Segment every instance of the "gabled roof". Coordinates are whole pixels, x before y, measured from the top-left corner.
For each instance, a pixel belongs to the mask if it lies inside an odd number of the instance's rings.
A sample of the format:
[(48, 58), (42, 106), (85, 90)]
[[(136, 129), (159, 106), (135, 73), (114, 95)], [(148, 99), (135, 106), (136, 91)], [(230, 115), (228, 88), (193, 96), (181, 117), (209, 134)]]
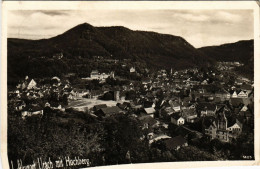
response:
[(176, 120), (180, 119), (181, 118), (182, 118), (179, 114), (175, 113), (170, 116)]
[(146, 108), (144, 109), (147, 114), (151, 114), (155, 113), (155, 109), (152, 107), (148, 108)]
[(197, 114), (195, 110), (196, 109), (185, 109), (187, 110), (183, 110), (183, 116), (188, 116), (186, 117), (190, 116), (195, 115)]
[(107, 108), (107, 105), (105, 104), (98, 104), (100, 105), (96, 105), (93, 107), (97, 110), (101, 109), (102, 108)]
[(208, 103), (199, 103), (198, 107), (203, 110), (209, 110), (213, 111), (216, 110), (216, 104)]
[(156, 124), (157, 122), (155, 119), (150, 116), (145, 115), (147, 116), (142, 116), (138, 118), (143, 124), (148, 123), (150, 127), (151, 126), (152, 126)]
[(176, 136), (178, 137), (168, 138), (170, 139), (165, 139), (164, 142), (166, 146), (166, 148), (171, 150), (177, 148), (179, 146), (181, 146), (185, 144), (186, 143), (188, 142), (181, 136)]
[(239, 120), (233, 117), (229, 117), (231, 118), (227, 118), (227, 127), (230, 127), (237, 123), (240, 127), (241, 129), (242, 125), (241, 122), (237, 121)]
[(111, 106), (113, 107), (101, 108), (100, 110), (106, 115), (107, 114), (118, 113), (122, 111), (119, 107), (115, 106)]
[(164, 101), (161, 106), (162, 107), (171, 107), (171, 104), (170, 106), (169, 101)]

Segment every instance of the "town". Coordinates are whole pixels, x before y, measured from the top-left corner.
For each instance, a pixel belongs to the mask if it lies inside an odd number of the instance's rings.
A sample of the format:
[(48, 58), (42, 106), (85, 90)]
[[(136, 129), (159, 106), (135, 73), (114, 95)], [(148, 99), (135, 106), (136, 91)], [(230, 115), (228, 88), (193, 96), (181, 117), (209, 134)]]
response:
[[(242, 65), (238, 62), (218, 62), (216, 66), (201, 68), (192, 68), (183, 70), (163, 69), (153, 70), (145, 69), (142, 71), (135, 65), (130, 65), (124, 60), (111, 60), (114, 64), (121, 65), (121, 69), (126, 71), (125, 75), (120, 75), (119, 71), (104, 72), (97, 69), (91, 71), (88, 77), (76, 78), (74, 73), (69, 73), (62, 77), (54, 77), (41, 79), (33, 78), (27, 76), (17, 84), (16, 88), (8, 91), (8, 112), (14, 114), (23, 121), (36, 117), (41, 119), (48, 113), (53, 112), (59, 120), (65, 123), (69, 123), (72, 118), (78, 123), (83, 120), (78, 117), (86, 115), (96, 122), (101, 123), (108, 118), (119, 115), (123, 115), (138, 121), (138, 128), (143, 132), (139, 140), (147, 143), (149, 147), (157, 147), (159, 150), (163, 144), (166, 151), (178, 153), (181, 149), (191, 147), (213, 155), (218, 159), (243, 159), (243, 156), (249, 155), (253, 158), (253, 149), (248, 149), (245, 145), (250, 145), (248, 141), (253, 140), (254, 126), (254, 81), (236, 74), (232, 69)], [(241, 151), (232, 149), (232, 147), (226, 148), (225, 155), (220, 154), (221, 148), (214, 146), (213, 153), (209, 151), (212, 142), (223, 145), (242, 146)], [(125, 158), (132, 163), (131, 156), (131, 150), (127, 150)], [(236, 141), (240, 139), (246, 137), (247, 141), (240, 144)], [(240, 151), (235, 156), (233, 151)], [(248, 152), (243, 152), (246, 148)]]

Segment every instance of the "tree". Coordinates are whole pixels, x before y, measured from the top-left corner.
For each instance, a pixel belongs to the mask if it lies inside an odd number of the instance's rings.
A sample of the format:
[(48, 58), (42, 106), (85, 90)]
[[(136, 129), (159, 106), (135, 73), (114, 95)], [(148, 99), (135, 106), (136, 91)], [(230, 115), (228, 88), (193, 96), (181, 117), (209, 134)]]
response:
[(137, 157), (141, 157), (137, 154), (141, 151), (135, 148), (143, 148), (144, 144), (140, 139), (142, 135), (142, 133), (139, 122), (136, 119), (126, 115), (122, 114), (117, 114), (112, 116), (105, 119), (104, 123), (105, 133), (103, 145), (105, 151), (105, 155), (106, 163), (109, 164), (116, 164), (127, 163), (127, 159), (126, 161), (125, 157), (128, 150), (131, 155), (131, 160), (133, 161), (137, 161)]

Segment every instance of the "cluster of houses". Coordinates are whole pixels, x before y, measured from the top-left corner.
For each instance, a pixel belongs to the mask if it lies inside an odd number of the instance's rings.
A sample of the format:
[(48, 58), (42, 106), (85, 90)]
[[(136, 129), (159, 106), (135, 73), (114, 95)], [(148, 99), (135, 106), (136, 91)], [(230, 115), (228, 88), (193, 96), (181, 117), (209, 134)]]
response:
[[(124, 110), (127, 106), (127, 110), (131, 109), (136, 111), (135, 115), (141, 120), (148, 121), (143, 125), (152, 127), (165, 126), (167, 129), (167, 121), (177, 126), (182, 126), (186, 128), (185, 124), (197, 123), (197, 122), (202, 121), (202, 129), (201, 134), (207, 135), (211, 139), (218, 139), (221, 141), (227, 142), (240, 135), (243, 130), (243, 125), (252, 122), (253, 116), (253, 86), (247, 81), (243, 81), (243, 84), (234, 83), (235, 87), (233, 86), (224, 85), (220, 90), (213, 92), (207, 90), (207, 88), (215, 87), (212, 85), (204, 82), (208, 80), (190, 80), (193, 78), (187, 77), (188, 70), (171, 72), (169, 76), (165, 70), (160, 70), (154, 78), (144, 78), (141, 84), (128, 87), (128, 90), (135, 90), (135, 97), (130, 100), (129, 104), (120, 105)], [(149, 140), (159, 139), (156, 137), (168, 138), (169, 136), (164, 133), (159, 134), (159, 136), (151, 132), (149, 135)], [(162, 120), (164, 116), (168, 117), (169, 121)], [(199, 73), (197, 69), (193, 69), (193, 73)], [(211, 75), (216, 75), (213, 71)]]
[(16, 98), (14, 99), (10, 99), (8, 100), (12, 100), (16, 111), (21, 113), (22, 118), (24, 119), (31, 116), (38, 115), (43, 115), (45, 106), (46, 107), (50, 107), (52, 109), (60, 110), (61, 111), (65, 111), (66, 102), (65, 100), (69, 98), (72, 90), (69, 82), (67, 81), (62, 81), (57, 77), (52, 77), (48, 83), (40, 84), (37, 83), (36, 80), (32, 79), (27, 76), (26, 76), (24, 80), (20, 81), (21, 82), (17, 85), (15, 90), (9, 92), (9, 97), (12, 98)]
[(97, 70), (92, 70), (91, 74), (90, 72), (90, 77), (86, 78), (82, 78), (82, 79), (91, 80), (95, 80), (93, 79), (103, 81), (108, 78), (111, 77), (109, 78), (114, 78), (114, 74), (113, 70), (110, 74), (104, 73), (99, 73), (99, 71)]
[[(105, 104), (98, 104), (93, 106), (88, 112), (95, 117), (100, 118), (105, 118), (113, 114), (124, 113), (138, 119), (145, 134), (142, 139), (148, 139), (150, 144), (157, 141), (162, 140), (168, 149), (177, 149), (188, 144), (187, 138), (190, 133), (195, 133), (198, 138), (204, 135), (212, 139), (218, 139), (224, 142), (228, 142), (237, 137), (243, 132), (243, 128), (251, 123), (254, 117), (253, 99), (253, 86), (250, 80), (241, 79), (243, 84), (235, 82), (233, 85), (227, 85), (226, 78), (221, 73), (210, 71), (206, 75), (195, 68), (179, 71), (172, 71), (160, 70), (144, 78), (140, 81), (131, 81), (127, 84), (120, 86), (112, 87), (108, 85), (104, 85), (98, 90), (90, 90), (73, 88), (68, 81), (60, 80), (57, 76), (51, 79), (52, 83), (38, 85), (35, 80), (26, 77), (17, 87), (13, 93), (18, 99), (16, 103), (15, 110), (21, 112), (23, 118), (35, 115), (43, 115), (43, 108), (48, 107), (59, 110), (65, 111), (64, 98), (68, 100), (76, 100), (83, 97), (91, 99), (98, 99), (102, 96), (111, 94), (113, 96), (111, 99), (118, 104), (113, 106), (109, 106)], [(101, 84), (103, 80), (109, 77), (114, 78), (114, 73), (108, 74), (103, 73), (93, 70), (90, 75), (89, 79), (99, 79)], [(176, 135), (171, 135), (168, 127), (170, 124), (176, 126), (177, 129), (185, 132), (176, 132)], [(200, 128), (190, 128), (191, 124), (199, 124)], [(137, 70), (131, 66), (129, 73), (133, 73)], [(210, 81), (210, 77), (214, 77), (215, 81)]]
[(236, 68), (234, 67), (239, 67), (245, 65), (243, 63), (237, 62), (218, 62), (217, 65), (218, 69), (223, 70), (230, 70)]

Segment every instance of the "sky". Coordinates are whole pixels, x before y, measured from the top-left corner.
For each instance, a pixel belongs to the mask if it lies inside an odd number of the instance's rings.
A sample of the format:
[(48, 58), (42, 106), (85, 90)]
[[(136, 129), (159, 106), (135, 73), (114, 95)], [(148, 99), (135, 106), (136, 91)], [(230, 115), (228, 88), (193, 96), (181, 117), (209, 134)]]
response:
[(133, 30), (155, 31), (159, 33), (170, 34), (182, 37), (195, 47), (197, 48), (205, 46), (209, 46), (235, 42), (241, 40), (254, 39), (253, 26), (254, 21), (252, 10), (169, 10), (138, 10), (134, 10), (86, 10), (82, 11), (76, 10), (24, 10), (9, 11), (8, 16), (8, 27), (7, 31), (9, 39), (10, 38), (37, 39), (48, 38), (61, 34), (75, 26), (85, 22), (95, 26), (123, 26)]

